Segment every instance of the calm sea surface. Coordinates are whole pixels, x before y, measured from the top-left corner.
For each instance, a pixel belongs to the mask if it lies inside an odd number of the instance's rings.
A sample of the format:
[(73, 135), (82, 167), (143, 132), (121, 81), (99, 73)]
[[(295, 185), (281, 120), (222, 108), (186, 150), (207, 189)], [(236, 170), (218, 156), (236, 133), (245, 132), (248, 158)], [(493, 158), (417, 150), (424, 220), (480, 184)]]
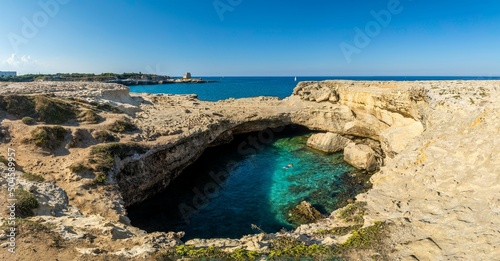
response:
[(500, 80), (500, 77), (438, 77), (436, 76), (402, 77), (387, 76), (375, 77), (303, 77), (298, 76), (296, 82), (293, 77), (201, 77), (206, 80), (213, 80), (218, 81), (213, 83), (199, 84), (178, 84), (156, 85), (143, 85), (130, 87), (131, 92), (146, 93), (183, 94), (197, 94), (200, 100), (211, 101), (216, 101), (231, 98), (240, 98), (262, 96), (273, 96), (283, 98), (290, 96), (294, 88), (299, 81), (310, 81), (333, 80), (337, 79), (346, 80), (359, 80), (400, 81), (435, 80), (488, 80), (495, 79)]

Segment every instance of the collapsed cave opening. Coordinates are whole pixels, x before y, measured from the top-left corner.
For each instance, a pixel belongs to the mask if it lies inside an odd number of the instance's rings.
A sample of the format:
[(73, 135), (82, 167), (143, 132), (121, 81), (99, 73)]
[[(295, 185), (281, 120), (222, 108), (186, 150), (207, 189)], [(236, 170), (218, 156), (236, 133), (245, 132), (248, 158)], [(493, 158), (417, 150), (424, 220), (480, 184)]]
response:
[(305, 127), (297, 125), (289, 125), (281, 127), (265, 129), (261, 131), (231, 135), (232, 140), (225, 139), (225, 143), (218, 139), (209, 147), (192, 163), (188, 166), (160, 193), (142, 202), (130, 205), (127, 210), (133, 225), (149, 232), (160, 231), (186, 231), (184, 239), (201, 238), (238, 238), (244, 235), (258, 233), (262, 230), (271, 233), (284, 229), (292, 229), (301, 223), (294, 216), (293, 209), (303, 201), (307, 201), (324, 216), (352, 201), (354, 197), (370, 188), (369, 173), (355, 169), (343, 160), (343, 153), (326, 154), (306, 146), (307, 138), (314, 132)]

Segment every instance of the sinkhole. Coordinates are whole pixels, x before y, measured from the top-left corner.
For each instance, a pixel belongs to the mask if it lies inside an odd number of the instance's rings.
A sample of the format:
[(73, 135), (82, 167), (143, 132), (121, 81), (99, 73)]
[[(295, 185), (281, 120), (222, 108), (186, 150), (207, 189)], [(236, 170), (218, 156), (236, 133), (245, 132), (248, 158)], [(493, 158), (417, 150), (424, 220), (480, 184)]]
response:
[(262, 133), (251, 133), (236, 135), (230, 143), (214, 147), (208, 148), (198, 160), (190, 166), (161, 193), (143, 202), (128, 207), (128, 215), (133, 225), (148, 232), (161, 231), (185, 231), (184, 241), (195, 238), (240, 238), (245, 235), (262, 232), (273, 233), (285, 229), (292, 229), (297, 226), (290, 218), (289, 211), (304, 200), (310, 203), (326, 217), (334, 210), (345, 205), (347, 201), (366, 189), (366, 179), (360, 179), (360, 175), (352, 175), (356, 170), (343, 161), (343, 153), (327, 154), (306, 147), (307, 138), (313, 133), (306, 128), (294, 125), (272, 130), (272, 139), (262, 139)]

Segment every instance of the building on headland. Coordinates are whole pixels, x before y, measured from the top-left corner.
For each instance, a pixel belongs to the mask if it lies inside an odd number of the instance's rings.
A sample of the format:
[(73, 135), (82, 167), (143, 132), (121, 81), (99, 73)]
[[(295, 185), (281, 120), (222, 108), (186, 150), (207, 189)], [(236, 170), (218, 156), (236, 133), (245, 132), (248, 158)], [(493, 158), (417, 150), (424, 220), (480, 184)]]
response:
[(183, 79), (191, 79), (191, 74), (192, 73), (188, 72), (183, 76)]
[(15, 77), (17, 76), (17, 72), (13, 71), (0, 71), (0, 77)]

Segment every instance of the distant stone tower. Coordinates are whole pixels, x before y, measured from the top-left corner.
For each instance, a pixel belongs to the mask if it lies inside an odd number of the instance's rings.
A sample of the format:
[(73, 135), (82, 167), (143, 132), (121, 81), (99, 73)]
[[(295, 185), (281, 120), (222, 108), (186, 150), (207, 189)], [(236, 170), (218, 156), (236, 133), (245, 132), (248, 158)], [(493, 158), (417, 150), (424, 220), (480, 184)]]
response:
[(191, 74), (192, 73), (188, 72), (183, 76), (183, 79), (191, 79)]

